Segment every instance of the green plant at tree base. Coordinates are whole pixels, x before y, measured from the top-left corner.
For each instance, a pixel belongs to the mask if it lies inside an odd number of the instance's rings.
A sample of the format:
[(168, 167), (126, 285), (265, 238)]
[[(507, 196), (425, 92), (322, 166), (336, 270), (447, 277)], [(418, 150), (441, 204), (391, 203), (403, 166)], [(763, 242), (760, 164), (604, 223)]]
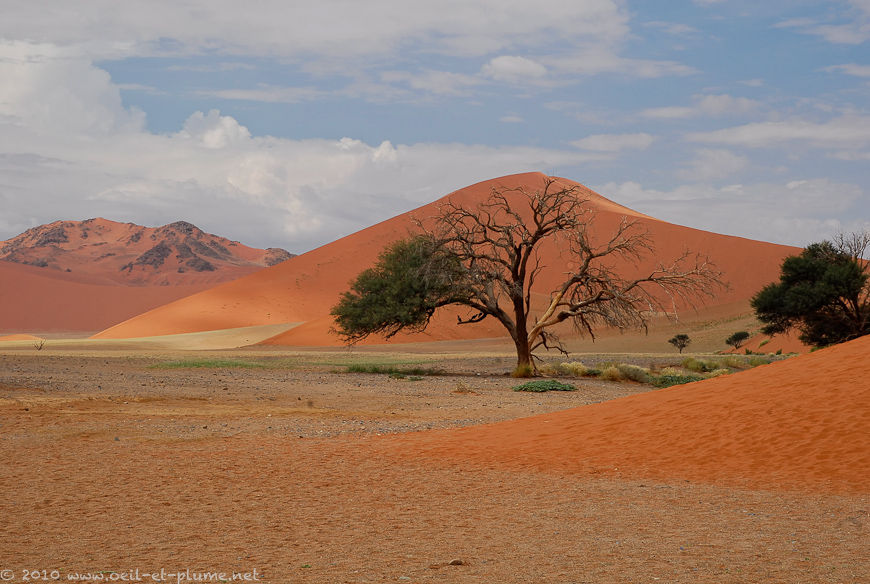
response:
[(577, 391), (576, 387), (572, 385), (563, 383), (550, 379), (544, 380), (535, 380), (513, 388), (514, 391), (533, 392), (564, 391)]

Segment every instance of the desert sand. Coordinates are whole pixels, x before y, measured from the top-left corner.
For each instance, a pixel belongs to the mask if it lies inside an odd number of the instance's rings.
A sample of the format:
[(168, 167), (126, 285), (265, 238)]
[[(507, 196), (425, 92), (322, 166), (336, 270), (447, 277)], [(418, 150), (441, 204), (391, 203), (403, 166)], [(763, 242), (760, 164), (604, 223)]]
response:
[[(424, 222), (435, 214), (440, 201), (435, 202), (363, 230), (272, 267), (155, 309), (105, 330), (94, 336), (101, 339), (142, 337), (290, 322), (301, 324), (269, 341), (273, 345), (312, 346), (338, 346), (341, 340), (329, 331), (333, 323), (329, 311), (358, 272), (372, 264), (386, 244), (408, 234), (415, 217)], [(602, 233), (610, 233), (623, 217), (637, 220), (655, 242), (656, 254), (637, 266), (624, 264), (625, 271), (647, 270), (658, 262), (675, 258), (687, 249), (708, 256), (722, 272), (730, 287), (717, 292), (705, 308), (715, 312), (718, 307), (743, 303), (763, 286), (776, 278), (782, 258), (798, 251), (794, 248), (706, 232), (666, 223), (627, 209), (572, 181), (559, 179), (560, 183), (576, 187), (596, 213), (595, 226)], [(445, 310), (436, 316), (426, 333), (397, 336), (397, 342), (414, 342), (488, 338), (504, 335), (499, 325), (488, 320), (475, 325), (455, 326), (457, 311)], [(546, 177), (540, 173), (527, 173), (499, 178), (469, 186), (444, 197), (469, 205), (484, 200), (494, 187), (522, 187), (533, 190), (541, 187)], [(550, 269), (539, 277), (536, 298), (537, 304), (544, 303), (551, 288), (562, 276), (558, 260), (553, 260)], [(554, 247), (543, 249), (543, 257), (559, 258), (560, 250)]]
[[(532, 394), (511, 391), (516, 382), (503, 374), (514, 358), (507, 352), (475, 350), (466, 342), (438, 345), (443, 352), (399, 353), (384, 347), (363, 347), (353, 351), (256, 349), (210, 352), (86, 345), (78, 349), (0, 348), (0, 519), (0, 564), (20, 581), (23, 570), (56, 570), (65, 579), (75, 573), (127, 574), (130, 570), (257, 573), (263, 582), (760, 582), (860, 583), (870, 580), (868, 521), (870, 449), (870, 339), (862, 340), (730, 376), (663, 390), (635, 384), (573, 379), (580, 391)], [(339, 372), (355, 361), (442, 367), (447, 374), (418, 380)], [(216, 358), (261, 364), (254, 366), (196, 367), (182, 364)], [(635, 355), (634, 360), (665, 362), (675, 356)], [(582, 355), (586, 362), (610, 359), (610, 355)]]

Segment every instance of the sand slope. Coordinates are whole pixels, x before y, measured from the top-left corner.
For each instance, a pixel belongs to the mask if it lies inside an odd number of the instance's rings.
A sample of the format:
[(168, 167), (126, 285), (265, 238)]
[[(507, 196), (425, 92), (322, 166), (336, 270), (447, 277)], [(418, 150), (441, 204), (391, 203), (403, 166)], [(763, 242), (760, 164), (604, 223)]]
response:
[(0, 261), (0, 331), (17, 332), (45, 332), (96, 331), (155, 307), (206, 289), (208, 284), (185, 286), (146, 286), (136, 287), (113, 285), (99, 285), (80, 280), (57, 271), (8, 262)]
[[(151, 311), (99, 333), (96, 338), (117, 338), (150, 336), (288, 322), (302, 322), (299, 326), (269, 341), (274, 344), (295, 345), (338, 345), (340, 340), (329, 332), (332, 322), (329, 312), (349, 283), (359, 272), (372, 264), (386, 244), (408, 234), (413, 227), (412, 216), (424, 221), (435, 214), (440, 200), (411, 212), (398, 216), (275, 266)], [(603, 236), (609, 234), (624, 216), (638, 220), (649, 232), (656, 246), (656, 255), (637, 266), (624, 263), (625, 270), (648, 270), (658, 261), (666, 261), (679, 255), (686, 249), (710, 256), (730, 284), (730, 289), (717, 294), (714, 305), (730, 304), (745, 299), (776, 277), (782, 258), (798, 251), (793, 248), (711, 233), (665, 223), (627, 209), (572, 181), (560, 179), (564, 185), (576, 185), (597, 214), (596, 229)], [(396, 340), (402, 342), (503, 336), (503, 329), (496, 323), (488, 321), (475, 325), (456, 327), (456, 311), (447, 310), (438, 315), (424, 334), (398, 336)], [(447, 195), (454, 200), (469, 206), (484, 200), (496, 185), (534, 190), (541, 187), (546, 176), (539, 173), (525, 173), (482, 182)], [(558, 247), (551, 245), (543, 249), (542, 257), (550, 258), (550, 269), (539, 277), (536, 296), (539, 306), (563, 275)]]
[(461, 465), (473, 464), (488, 467), (528, 467), (555, 473), (594, 474), (710, 482), (742, 487), (870, 493), (870, 358), (870, 335), (852, 342), (735, 374), (554, 413), (484, 426), (395, 437), (395, 452), (405, 457), (442, 459)]

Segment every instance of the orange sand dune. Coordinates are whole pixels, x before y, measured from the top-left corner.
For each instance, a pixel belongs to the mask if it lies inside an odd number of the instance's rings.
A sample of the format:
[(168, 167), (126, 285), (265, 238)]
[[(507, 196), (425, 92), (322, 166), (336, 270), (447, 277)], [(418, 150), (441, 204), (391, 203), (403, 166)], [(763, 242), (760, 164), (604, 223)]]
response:
[[(332, 322), (329, 312), (355, 276), (373, 263), (386, 244), (405, 236), (413, 229), (413, 216), (425, 222), (433, 216), (441, 200), (375, 225), (278, 265), (151, 311), (99, 333), (96, 338), (122, 338), (161, 335), (288, 322), (303, 322), (300, 326), (274, 338), (268, 343), (282, 345), (339, 345), (339, 338), (329, 332)], [(636, 267), (624, 262), (624, 270), (648, 270), (657, 262), (673, 259), (687, 249), (710, 256), (732, 287), (717, 294), (713, 305), (723, 305), (746, 299), (764, 285), (775, 279), (782, 259), (798, 250), (793, 248), (711, 233), (661, 222), (621, 206), (570, 180), (559, 179), (563, 185), (576, 185), (596, 213), (596, 232), (602, 237), (609, 235), (623, 216), (638, 220), (649, 232), (656, 246), (656, 255)], [(446, 310), (436, 316), (426, 333), (396, 336), (396, 342), (481, 338), (505, 335), (499, 324), (488, 320), (475, 325), (455, 326), (458, 310)], [(546, 177), (540, 173), (525, 173), (482, 182), (447, 195), (451, 200), (471, 206), (485, 199), (494, 187), (523, 187), (530, 190), (540, 189)], [(549, 270), (540, 275), (536, 288), (539, 299), (545, 299), (564, 274), (556, 245), (549, 244), (541, 250), (543, 258), (552, 258)]]
[(0, 342), (25, 341), (42, 341), (43, 339), (34, 335), (26, 334), (14, 334), (10, 335), (0, 336)]
[(459, 465), (475, 464), (490, 467), (528, 467), (559, 473), (623, 475), (628, 477), (709, 482), (765, 489), (788, 489), (870, 493), (870, 358), (870, 335), (848, 343), (736, 374), (544, 415), (483, 426), (390, 437), (401, 456), (445, 459)]
[(59, 332), (99, 330), (157, 306), (203, 290), (208, 285), (188, 286), (160, 286), (132, 287), (116, 285), (99, 285), (79, 281), (60, 272), (0, 260), (0, 331), (13, 332)]

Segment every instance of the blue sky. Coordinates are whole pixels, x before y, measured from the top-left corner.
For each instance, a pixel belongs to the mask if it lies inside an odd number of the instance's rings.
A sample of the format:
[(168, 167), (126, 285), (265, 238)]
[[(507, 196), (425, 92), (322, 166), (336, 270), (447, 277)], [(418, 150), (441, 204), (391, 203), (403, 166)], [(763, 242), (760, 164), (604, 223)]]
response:
[(604, 0), (472, 1), (419, 2), (392, 0), (246, 3), (222, 0), (184, 2), (5, 0), (0, 39), (0, 240), (47, 221), (98, 216), (154, 226), (181, 219), (251, 245), (305, 251), (478, 181), (533, 169), (574, 179), (620, 203), (668, 221), (729, 234), (799, 245), (870, 225), (870, 0), (757, 2), (735, 0), (633, 1)]

